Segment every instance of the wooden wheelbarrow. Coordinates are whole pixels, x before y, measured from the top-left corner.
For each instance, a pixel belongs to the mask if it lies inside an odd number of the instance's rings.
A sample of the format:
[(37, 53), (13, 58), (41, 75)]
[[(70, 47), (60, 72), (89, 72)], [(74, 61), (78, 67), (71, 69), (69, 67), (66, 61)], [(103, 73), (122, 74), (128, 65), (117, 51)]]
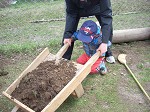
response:
[[(68, 97), (68, 96), (72, 94), (77, 96), (78, 98), (82, 96), (84, 93), (84, 91), (81, 83), (90, 72), (91, 71), (91, 67), (96, 61), (99, 57), (100, 56), (100, 52), (95, 53), (90, 59), (84, 66), (76, 63), (77, 70), (75, 75), (72, 79), (51, 101), (41, 112), (54, 112)], [(16, 105), (13, 109), (12, 112), (15, 112), (20, 108), (28, 112), (36, 112), (30, 108), (16, 99), (11, 96), (11, 94), (19, 84), (23, 77), (28, 73), (35, 69), (38, 65), (44, 61), (56, 59), (58, 59), (62, 58), (62, 57), (68, 48), (70, 46), (67, 44), (65, 44), (57, 53), (56, 55), (51, 54), (48, 49), (49, 48), (45, 48), (36, 58), (20, 75), (5, 91), (3, 91), (4, 96), (5, 96), (10, 100)]]

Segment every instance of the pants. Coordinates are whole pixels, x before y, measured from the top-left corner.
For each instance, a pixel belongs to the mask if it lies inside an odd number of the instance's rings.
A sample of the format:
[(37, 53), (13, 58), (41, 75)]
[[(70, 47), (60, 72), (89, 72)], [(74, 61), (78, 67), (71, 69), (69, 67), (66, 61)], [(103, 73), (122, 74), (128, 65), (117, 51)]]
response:
[[(84, 65), (90, 58), (86, 53), (84, 53), (80, 56), (79, 57), (77, 60), (77, 63)], [(104, 58), (98, 58), (98, 60), (92, 65), (90, 74), (94, 74), (99, 72), (96, 70), (96, 69)]]

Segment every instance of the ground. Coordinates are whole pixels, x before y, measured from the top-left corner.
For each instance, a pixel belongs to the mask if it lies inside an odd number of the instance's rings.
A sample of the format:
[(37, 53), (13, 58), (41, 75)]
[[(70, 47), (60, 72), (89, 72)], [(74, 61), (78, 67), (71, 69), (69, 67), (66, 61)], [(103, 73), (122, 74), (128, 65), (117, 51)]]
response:
[[(129, 72), (125, 69), (124, 65), (120, 64), (117, 60), (117, 56), (121, 53), (123, 53), (127, 54), (126, 61), (127, 59), (127, 64), (141, 83), (141, 84), (148, 94), (150, 95), (150, 75), (149, 77), (150, 69), (150, 62), (149, 58), (150, 54), (149, 52), (150, 48), (150, 40), (145, 40), (147, 41), (142, 41), (127, 43), (118, 44), (114, 44), (112, 48), (113, 53), (116, 59), (116, 64), (110, 64), (106, 63), (108, 70), (108, 75), (102, 76), (98, 74), (93, 75), (89, 75), (83, 82), (83, 86), (85, 91), (84, 95), (80, 98), (79, 99), (75, 99), (70, 97), (59, 107), (57, 111), (60, 112), (76, 112), (74, 111), (83, 112), (96, 112), (100, 111), (99, 108), (103, 112), (103, 111), (112, 112), (117, 111), (128, 112), (132, 111), (133, 112), (149, 112), (150, 110), (150, 103), (147, 99), (147, 98), (144, 94), (139, 88), (134, 80), (131, 76)], [(1, 60), (1, 67), (5, 73), (0, 76), (3, 80), (3, 78), (9, 78), (6, 80), (13, 78), (14, 81), (15, 77), (11, 76), (11, 70), (5, 68), (9, 65), (13, 65), (14, 69), (16, 69), (15, 73), (19, 73), (23, 70), (20, 65), (18, 65), (18, 61), (20, 63), (24, 60), (31, 60), (28, 62), (32, 62), (32, 61), (36, 56), (25, 55), (19, 54), (21, 55), (15, 55), (10, 58), (11, 57), (6, 57), (2, 55), (0, 56)], [(0, 91), (2, 91), (6, 89), (13, 81), (6, 83), (4, 79), (4, 83), (0, 83)], [(13, 106), (9, 109), (7, 105), (4, 106), (5, 102), (0, 102), (0, 106), (2, 109), (4, 108), (3, 112), (7, 112), (9, 110), (9, 112)], [(5, 98), (1, 95), (0, 97), (4, 99)], [(26, 67), (27, 63), (23, 65)], [(74, 52), (74, 55), (76, 55), (76, 52)], [(18, 72), (17, 69), (21, 70)], [(75, 49), (79, 49), (78, 47)], [(16, 78), (18, 77), (17, 75)]]
[[(127, 54), (126, 61), (127, 59), (127, 64), (134, 74), (137, 79), (141, 85), (143, 85), (143, 86), (145, 90), (149, 95), (150, 97), (150, 76), (149, 78), (150, 70), (150, 62), (149, 58), (150, 54), (149, 52), (150, 48), (150, 41), (141, 41), (137, 42), (133, 42), (132, 44), (125, 43), (125, 45), (118, 45), (113, 49), (117, 49), (113, 51), (116, 57), (121, 53)], [(148, 101), (146, 95), (145, 97), (144, 93), (139, 94), (137, 91), (139, 90), (136, 87), (139, 87), (137, 85), (135, 86), (132, 85), (134, 84), (130, 84), (130, 80), (127, 75), (129, 74), (131, 77), (131, 73), (130, 75), (128, 71), (127, 73), (127, 69), (122, 69), (121, 72), (122, 78), (121, 78), (119, 83), (118, 84), (118, 92), (119, 96), (124, 103), (127, 104), (127, 103), (130, 104), (129, 109), (127, 110), (132, 111), (142, 112), (146, 111), (146, 112), (150, 111), (150, 101)], [(140, 107), (144, 106), (148, 108), (145, 110), (143, 110), (140, 108), (133, 109), (132, 107), (134, 105), (138, 105)], [(140, 80), (144, 77), (141, 75), (145, 75), (145, 79), (142, 79), (145, 80), (141, 83), (140, 83), (142, 80)], [(147, 69), (146, 73), (143, 72), (144, 69)], [(132, 83), (137, 83), (135, 82), (135, 81)], [(141, 90), (139, 88), (140, 92)], [(131, 79), (134, 80), (133, 78)], [(147, 82), (146, 80), (147, 78)]]

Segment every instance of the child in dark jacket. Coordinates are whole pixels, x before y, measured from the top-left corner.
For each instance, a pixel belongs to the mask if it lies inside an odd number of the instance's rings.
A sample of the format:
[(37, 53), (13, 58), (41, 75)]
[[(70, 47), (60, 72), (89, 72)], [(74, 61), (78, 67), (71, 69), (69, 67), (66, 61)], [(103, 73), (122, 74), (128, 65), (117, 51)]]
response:
[[(90, 59), (90, 57), (94, 55), (102, 42), (102, 35), (100, 27), (93, 21), (92, 20), (88, 20), (84, 22), (79, 30), (75, 32), (74, 33), (71, 38), (73, 42), (74, 41), (78, 40), (80, 41), (84, 44), (83, 45), (85, 53), (84, 53), (77, 59), (77, 63), (79, 63), (83, 65)], [(91, 74), (99, 73), (104, 74), (108, 73), (107, 72), (106, 65), (105, 67), (105, 62), (104, 57), (105, 59), (105, 52), (103, 55), (99, 57), (99, 58), (93, 65), (91, 69)], [(108, 45), (108, 48), (111, 44), (110, 40), (107, 45)]]

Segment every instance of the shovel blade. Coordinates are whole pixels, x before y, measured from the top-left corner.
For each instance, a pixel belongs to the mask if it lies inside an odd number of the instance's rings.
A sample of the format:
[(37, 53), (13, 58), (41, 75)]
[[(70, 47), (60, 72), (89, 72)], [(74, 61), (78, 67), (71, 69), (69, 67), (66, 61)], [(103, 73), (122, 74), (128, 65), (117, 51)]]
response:
[(125, 64), (126, 64), (126, 58), (125, 60), (126, 54), (119, 54), (118, 59), (120, 63)]

